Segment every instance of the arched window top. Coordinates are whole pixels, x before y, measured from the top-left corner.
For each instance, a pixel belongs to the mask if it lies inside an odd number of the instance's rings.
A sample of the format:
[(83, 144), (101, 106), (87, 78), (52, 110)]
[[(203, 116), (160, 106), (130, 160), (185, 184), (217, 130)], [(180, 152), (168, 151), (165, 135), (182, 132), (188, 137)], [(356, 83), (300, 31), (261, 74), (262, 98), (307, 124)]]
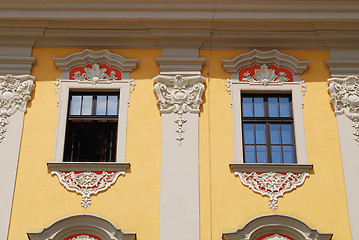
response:
[(119, 229), (118, 229), (109, 221), (100, 217), (92, 215), (76, 215), (64, 218), (54, 223), (50, 226), (44, 229), (38, 233), (28, 233), (29, 240), (136, 240), (136, 233), (124, 233)]
[[(270, 51), (260, 51), (255, 49), (250, 52), (245, 54), (242, 54), (231, 60), (222, 60), (223, 67), (226, 71), (231, 74), (232, 80), (238, 80), (240, 81), (247, 77), (252, 76), (255, 74), (255, 68), (257, 71), (261, 71), (261, 75), (265, 74), (269, 74), (272, 76), (261, 76), (268, 79), (272, 77), (280, 78), (281, 81), (287, 81), (286, 79), (287, 77), (289, 82), (296, 81), (300, 82), (299, 76), (306, 70), (309, 63), (308, 61), (300, 61), (290, 55), (284, 54), (275, 49)], [(243, 75), (248, 74), (248, 76)]]
[(316, 230), (311, 228), (303, 222), (295, 218), (283, 215), (267, 215), (258, 217), (248, 222), (243, 228), (231, 233), (224, 233), (222, 236), (223, 240), (294, 240), (329, 240), (332, 238), (332, 234), (326, 234), (320, 233)]

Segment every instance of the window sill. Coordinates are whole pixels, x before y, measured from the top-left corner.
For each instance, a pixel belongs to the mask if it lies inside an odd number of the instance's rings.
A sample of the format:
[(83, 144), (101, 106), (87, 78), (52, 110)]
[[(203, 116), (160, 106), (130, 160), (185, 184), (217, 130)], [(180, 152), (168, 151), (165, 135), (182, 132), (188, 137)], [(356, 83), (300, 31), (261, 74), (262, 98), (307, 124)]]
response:
[(123, 172), (127, 171), (130, 167), (130, 163), (109, 162), (103, 163), (105, 162), (48, 162), (47, 165), (50, 171), (116, 171)]
[(313, 165), (311, 164), (270, 164), (272, 163), (266, 164), (259, 164), (233, 163), (229, 165), (231, 170), (231, 171), (236, 172), (288, 172), (305, 173), (303, 172), (309, 173), (312, 169), (313, 171)]

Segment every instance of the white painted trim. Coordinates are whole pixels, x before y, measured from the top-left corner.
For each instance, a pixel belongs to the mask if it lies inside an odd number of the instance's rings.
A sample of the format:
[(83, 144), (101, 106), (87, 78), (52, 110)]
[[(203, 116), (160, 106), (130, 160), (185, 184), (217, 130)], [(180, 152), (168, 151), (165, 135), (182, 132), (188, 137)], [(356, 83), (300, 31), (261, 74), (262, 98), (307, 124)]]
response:
[(76, 234), (86, 233), (87, 234), (92, 234), (99, 237), (103, 240), (136, 240), (136, 233), (124, 233), (119, 229), (116, 228), (112, 223), (105, 219), (97, 216), (91, 215), (83, 214), (81, 215), (76, 215), (64, 218), (54, 223), (48, 227), (43, 229), (41, 232), (37, 233), (31, 232), (27, 233), (30, 240), (62, 240), (67, 237)]
[(48, 162), (47, 165), (50, 171), (123, 171), (123, 172), (127, 171), (130, 167), (130, 163), (118, 162), (108, 162), (104, 163), (100, 162)]
[(0, 76), (0, 95), (1, 99), (0, 108), (0, 161), (2, 165), (3, 174), (0, 175), (0, 181), (3, 183), (0, 210), (0, 239), (7, 239), (11, 214), (17, 171), (20, 147), (22, 135), (24, 115), (28, 102), (31, 98), (31, 94), (34, 88), (34, 77), (28, 74), (24, 75), (14, 76), (9, 74), (5, 76)]
[(78, 91), (104, 91), (119, 92), (120, 94), (119, 100), (118, 119), (118, 132), (117, 141), (116, 158), (116, 162), (125, 162), (126, 152), (126, 145), (127, 123), (127, 115), (129, 100), (130, 85), (130, 81), (122, 79), (123, 80), (99, 81), (96, 85), (89, 81), (85, 81), (69, 80), (61, 79), (59, 84), (59, 100), (58, 121), (57, 126), (55, 146), (54, 157), (54, 162), (63, 162), (63, 155), (65, 138), (67, 117), (68, 106), (69, 96), (69, 92), (73, 90)]
[(0, 75), (12, 73), (13, 74), (30, 74), (31, 71), (32, 65), (36, 62), (35, 57), (18, 57), (0, 56)]
[(300, 61), (289, 55), (282, 53), (275, 49), (270, 51), (264, 52), (255, 49), (248, 53), (242, 54), (238, 56), (232, 60), (222, 60), (223, 67), (228, 72), (232, 74), (232, 79), (239, 79), (238, 73), (241, 69), (252, 66), (252, 65), (257, 64), (261, 65), (264, 64), (270, 65), (271, 64), (275, 65), (278, 67), (283, 67), (291, 70), (294, 75), (299, 75), (303, 73), (307, 69), (308, 61)]
[(304, 126), (303, 113), (302, 109), (303, 103), (302, 86), (301, 82), (284, 82), (279, 84), (277, 83), (269, 83), (269, 85), (265, 86), (259, 83), (257, 84), (245, 83), (247, 82), (232, 81), (232, 103), (233, 109), (234, 143), (234, 157), (235, 163), (243, 163), (242, 127), (241, 120), (242, 122), (241, 105), (241, 94), (245, 92), (248, 93), (287, 93), (292, 94), (292, 102), (294, 125), (294, 129), (295, 141), (296, 149), (300, 149), (300, 151), (296, 151), (297, 164), (307, 164), (307, 159), (305, 139)]
[(309, 164), (258, 164), (238, 163), (234, 163), (230, 164), (230, 169), (234, 172), (271, 172), (269, 171), (278, 172), (292, 172), (296, 173), (303, 172), (308, 173), (313, 169), (313, 165)]
[(130, 79), (129, 75), (132, 70), (136, 68), (138, 59), (126, 59), (121, 56), (117, 54), (113, 54), (107, 50), (98, 51), (94, 51), (88, 49), (84, 50), (84, 51), (72, 54), (64, 58), (54, 58), (55, 65), (59, 68), (62, 74), (63, 79), (69, 79), (69, 73), (72, 68), (79, 67), (84, 67), (88, 64), (102, 64), (104, 63), (112, 67), (116, 68), (120, 70), (122, 75), (122, 79)]
[(264, 235), (272, 233), (277, 233), (286, 235), (291, 237), (297, 240), (328, 240), (332, 239), (333, 234), (326, 234), (320, 233), (315, 229), (310, 228), (307, 224), (295, 218), (289, 216), (281, 215), (264, 215), (251, 220), (242, 229), (238, 229), (236, 232), (226, 233), (222, 235), (222, 240), (241, 240), (256, 239)]

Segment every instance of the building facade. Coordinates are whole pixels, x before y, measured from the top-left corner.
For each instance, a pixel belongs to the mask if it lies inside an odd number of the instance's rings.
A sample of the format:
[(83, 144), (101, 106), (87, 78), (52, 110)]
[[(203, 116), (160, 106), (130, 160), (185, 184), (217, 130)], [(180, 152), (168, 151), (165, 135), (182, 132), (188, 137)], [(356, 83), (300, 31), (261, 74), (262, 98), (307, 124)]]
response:
[(18, 1), (0, 2), (0, 159), (4, 167), (1, 179), (5, 187), (1, 197), (0, 238), (11, 240), (142, 240), (265, 240), (336, 240), (359, 239), (359, 196), (355, 189), (359, 176), (359, 3), (355, 1), (217, 1), (130, 2), (114, 1), (54, 1)]

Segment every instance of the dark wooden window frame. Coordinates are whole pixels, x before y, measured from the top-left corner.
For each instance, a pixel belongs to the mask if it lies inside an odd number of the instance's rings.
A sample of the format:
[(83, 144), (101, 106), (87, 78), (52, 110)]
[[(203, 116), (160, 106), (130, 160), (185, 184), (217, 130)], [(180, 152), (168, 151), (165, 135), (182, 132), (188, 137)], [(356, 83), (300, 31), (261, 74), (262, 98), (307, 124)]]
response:
[[(241, 96), (242, 128), (243, 156), (244, 162), (246, 162), (245, 155), (244, 131), (244, 124), (249, 123), (254, 123), (252, 124), (260, 123), (265, 124), (265, 136), (266, 144), (256, 144), (255, 124), (254, 127), (254, 137), (255, 143), (250, 145), (255, 145), (255, 158), (257, 164), (257, 145), (266, 146), (267, 163), (272, 163), (271, 146), (293, 146), (293, 153), (294, 163), (297, 163), (296, 154), (295, 140), (294, 131), (294, 122), (293, 113), (292, 98), (291, 94), (256, 94), (252, 93), (248, 94), (244, 93)], [(282, 144), (282, 133), (281, 136), (281, 144), (271, 144), (269, 124), (274, 123), (280, 124), (283, 123), (291, 124), (292, 136), (292, 144)], [(269, 117), (268, 97), (289, 97), (290, 117), (275, 117)], [(264, 100), (264, 117), (243, 117), (243, 97), (262, 97)], [(280, 112), (279, 101), (278, 103), (278, 112), (279, 116), (280, 116)], [(281, 151), (282, 155), (282, 161), (284, 161), (283, 151)], [(253, 114), (254, 112), (254, 103), (253, 105)], [(286, 164), (285, 162), (281, 164)]]
[[(117, 109), (117, 115), (96, 115), (97, 99), (98, 96), (117, 96), (119, 102), (120, 94), (119, 92), (90, 92), (75, 91), (69, 93), (68, 109), (67, 116), (66, 131), (65, 136), (65, 140), (71, 141), (71, 145), (74, 145), (74, 133), (68, 130), (76, 124), (82, 124), (80, 123), (88, 124), (92, 124), (93, 127), (97, 128), (103, 124), (111, 124), (111, 126), (115, 126), (116, 133), (114, 138), (111, 131), (111, 137), (109, 154), (108, 159), (99, 159), (98, 162), (104, 161), (107, 162), (109, 161), (114, 162), (116, 161), (117, 132), (118, 126), (118, 116), (119, 112)], [(80, 115), (71, 115), (71, 106), (72, 96), (92, 96), (92, 104), (91, 115), (81, 115), (82, 111), (83, 97), (81, 100), (80, 111)], [(65, 144), (64, 155), (64, 161), (77, 162), (81, 162), (81, 159), (79, 159), (79, 155), (77, 152), (77, 159), (74, 159), (74, 146), (71, 146), (70, 152), (70, 158), (65, 159), (66, 151), (70, 151), (67, 149)], [(117, 107), (120, 105), (118, 101)], [(108, 98), (107, 100), (106, 109), (108, 102)]]

